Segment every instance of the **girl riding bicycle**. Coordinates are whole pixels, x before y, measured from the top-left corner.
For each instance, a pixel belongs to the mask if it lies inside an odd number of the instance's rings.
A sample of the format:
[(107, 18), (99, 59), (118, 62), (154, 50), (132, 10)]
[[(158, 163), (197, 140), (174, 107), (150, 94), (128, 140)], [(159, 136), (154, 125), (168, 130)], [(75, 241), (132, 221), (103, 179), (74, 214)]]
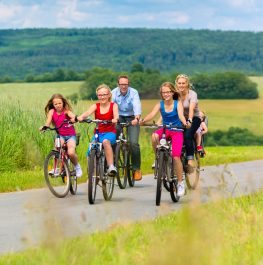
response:
[(75, 167), (76, 173), (76, 177), (82, 177), (82, 170), (80, 164), (78, 163), (78, 159), (75, 151), (76, 147), (76, 132), (74, 126), (71, 124), (63, 124), (65, 120), (74, 121), (76, 116), (72, 111), (71, 105), (69, 103), (66, 98), (65, 98), (60, 94), (53, 94), (49, 100), (45, 107), (45, 111), (47, 118), (45, 125), (39, 130), (43, 130), (45, 127), (49, 127), (52, 122), (56, 128), (62, 126), (58, 130), (60, 137), (61, 142), (61, 146), (66, 142), (70, 159)]
[[(140, 122), (142, 124), (154, 118), (156, 114), (160, 111), (162, 118), (163, 124), (177, 126), (182, 128), (182, 125), (186, 126), (187, 124), (186, 120), (183, 114), (183, 106), (181, 102), (182, 101), (178, 101), (178, 95), (173, 84), (169, 82), (166, 82), (161, 85), (160, 89), (160, 93), (162, 100), (154, 106), (153, 110)], [(178, 178), (177, 196), (183, 196), (185, 193), (184, 181), (183, 183), (182, 178), (183, 171), (181, 159), (180, 160), (182, 150), (183, 142), (183, 132), (170, 129), (167, 128), (166, 133), (166, 138), (170, 137), (172, 140), (172, 156), (174, 160), (175, 167), (175, 171)], [(160, 138), (162, 137), (162, 129), (157, 129), (152, 135), (152, 145), (155, 152), (155, 150)]]
[[(116, 168), (114, 164), (112, 145), (116, 143), (116, 129), (115, 125), (118, 120), (118, 107), (116, 103), (111, 102), (111, 90), (107, 85), (103, 84), (96, 89), (96, 93), (99, 101), (98, 103), (94, 104), (84, 113), (77, 117), (78, 121), (81, 121), (89, 116), (95, 112), (95, 119), (104, 120), (111, 120), (113, 124), (99, 124), (99, 142), (103, 144), (104, 149), (108, 167), (108, 174), (115, 175), (117, 172)], [(87, 154), (88, 156), (88, 151)]]

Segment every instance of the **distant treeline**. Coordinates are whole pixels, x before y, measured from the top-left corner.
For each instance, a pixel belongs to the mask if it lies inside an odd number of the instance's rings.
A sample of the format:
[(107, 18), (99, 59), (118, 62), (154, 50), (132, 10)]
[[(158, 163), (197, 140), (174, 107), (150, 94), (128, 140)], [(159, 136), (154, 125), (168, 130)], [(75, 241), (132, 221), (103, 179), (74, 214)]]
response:
[(65, 69), (71, 69), (76, 72), (82, 72), (97, 67), (107, 68), (117, 72), (130, 71), (132, 64), (138, 62), (146, 69), (158, 69), (161, 73), (183, 72), (191, 75), (206, 72), (215, 72), (236, 71), (258, 75), (263, 74), (263, 32), (215, 31), (210, 30), (156, 29), (106, 28), (98, 28), (90, 29), (16, 29), (0, 30), (0, 78), (23, 79), (29, 75), (33, 76), (55, 71), (60, 68)]
[[(241, 73), (233, 72), (225, 72), (227, 73), (204, 74), (197, 74), (191, 77), (191, 81), (193, 85), (193, 89), (196, 90), (200, 99), (253, 99), (258, 98), (259, 94), (257, 88), (257, 84), (252, 82), (248, 77)], [(139, 90), (141, 98), (145, 99), (156, 98), (160, 98), (159, 89), (162, 83), (166, 81), (175, 82), (175, 79), (178, 73), (169, 74), (169, 75), (162, 74), (158, 71), (149, 69), (144, 70), (142, 65), (138, 64), (134, 64), (130, 73), (126, 73), (129, 77), (131, 86)], [(98, 68), (94, 68), (85, 72), (85, 82), (80, 90), (79, 97), (83, 99), (97, 99), (95, 92), (98, 85), (104, 83), (113, 88), (117, 86), (117, 76), (120, 74), (108, 69)], [(73, 95), (72, 100), (79, 96), (77, 95)]]
[[(117, 87), (117, 77), (121, 74), (125, 74), (129, 76), (130, 81), (130, 85), (138, 90), (142, 99), (159, 98), (159, 89), (161, 84), (166, 81), (169, 81), (173, 83), (178, 73), (166, 74), (161, 74), (158, 70), (150, 69), (144, 69), (142, 65), (138, 63), (132, 65), (132, 68), (130, 72), (114, 72), (113, 70), (102, 68), (93, 68), (82, 73), (78, 73), (71, 70), (58, 69), (51, 73), (46, 73), (38, 76), (28, 75), (24, 81), (27, 82), (48, 82), (71, 81), (76, 81), (81, 80), (85, 81), (80, 89), (79, 93), (75, 93), (69, 97), (74, 103), (79, 99), (96, 99), (96, 89), (99, 84), (105, 83), (111, 88)], [(259, 95), (256, 83), (253, 83), (247, 76), (242, 73), (232, 72), (224, 72), (226, 73), (203, 74), (192, 75), (191, 80), (194, 90), (197, 90), (199, 99), (253, 99), (258, 98)], [(4, 79), (5, 82), (11, 82), (11, 79)]]

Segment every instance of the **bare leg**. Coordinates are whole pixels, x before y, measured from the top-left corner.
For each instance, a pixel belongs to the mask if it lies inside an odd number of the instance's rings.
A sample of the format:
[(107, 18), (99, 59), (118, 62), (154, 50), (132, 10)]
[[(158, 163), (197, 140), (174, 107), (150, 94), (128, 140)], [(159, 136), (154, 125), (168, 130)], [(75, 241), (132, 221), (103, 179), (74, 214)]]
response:
[(78, 160), (77, 155), (75, 151), (76, 147), (76, 144), (74, 140), (69, 140), (67, 143), (68, 150), (68, 154), (70, 158), (70, 159), (74, 165), (75, 167), (78, 163)]
[(156, 148), (159, 142), (159, 135), (155, 133), (153, 133), (152, 136), (152, 146), (155, 154), (156, 151)]
[(113, 165), (113, 152), (111, 144), (109, 140), (106, 139), (102, 141), (104, 142), (102, 143), (105, 151), (106, 161), (107, 159), (107, 165), (109, 166)]
[(183, 168), (182, 163), (180, 157), (176, 157), (172, 158), (174, 159), (174, 167), (178, 180), (178, 182), (181, 182), (182, 180)]
[(201, 137), (202, 137), (200, 133), (196, 133), (196, 138), (195, 136), (196, 140), (196, 145), (199, 146), (201, 145)]

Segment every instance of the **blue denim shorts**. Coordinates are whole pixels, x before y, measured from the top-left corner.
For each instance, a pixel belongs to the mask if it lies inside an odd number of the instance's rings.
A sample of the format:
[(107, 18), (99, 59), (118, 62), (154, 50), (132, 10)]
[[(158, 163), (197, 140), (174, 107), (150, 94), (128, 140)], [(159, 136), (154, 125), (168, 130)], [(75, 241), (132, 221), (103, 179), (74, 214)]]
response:
[(75, 141), (76, 144), (76, 135), (68, 136), (61, 136), (60, 134), (60, 137), (67, 143), (70, 139), (71, 141), (71, 139)]
[[(104, 132), (106, 133), (99, 133), (99, 142), (102, 143), (104, 139), (105, 140), (109, 140), (112, 146), (113, 145), (116, 143), (116, 133), (108, 132)], [(88, 156), (90, 150), (89, 146), (88, 149), (86, 153), (86, 156)], [(95, 140), (95, 136), (93, 136), (92, 139), (93, 142)]]

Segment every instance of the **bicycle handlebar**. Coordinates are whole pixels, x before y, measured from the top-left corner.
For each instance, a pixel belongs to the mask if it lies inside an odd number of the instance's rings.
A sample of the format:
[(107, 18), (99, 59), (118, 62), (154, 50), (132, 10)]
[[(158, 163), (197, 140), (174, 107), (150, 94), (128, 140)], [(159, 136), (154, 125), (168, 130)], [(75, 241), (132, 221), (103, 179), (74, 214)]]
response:
[(47, 131), (51, 131), (53, 130), (58, 131), (58, 129), (60, 129), (64, 124), (73, 125), (73, 124), (70, 120), (66, 120), (66, 118), (59, 127), (53, 127), (53, 128), (46, 126), (44, 126), (39, 130), (43, 133)]
[(173, 125), (172, 124), (166, 125), (165, 124), (159, 125), (154, 123), (152, 124), (146, 124), (140, 125), (148, 128), (164, 128), (164, 127), (169, 129), (173, 129), (181, 131), (184, 131), (185, 127)]
[(93, 123), (100, 124), (98, 123), (104, 124), (108, 124), (112, 123), (112, 120), (106, 120), (92, 119), (85, 119), (82, 121), (78, 121), (81, 123)]

